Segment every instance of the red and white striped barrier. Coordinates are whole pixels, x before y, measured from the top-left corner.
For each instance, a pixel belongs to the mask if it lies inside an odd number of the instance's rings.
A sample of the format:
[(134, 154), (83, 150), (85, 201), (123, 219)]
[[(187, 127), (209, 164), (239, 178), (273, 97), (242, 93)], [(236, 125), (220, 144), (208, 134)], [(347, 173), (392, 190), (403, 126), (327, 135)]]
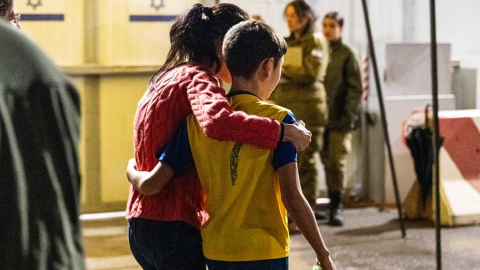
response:
[(480, 110), (463, 110), (459, 111), (439, 111), (439, 117), (440, 133), (444, 138), (444, 143), (440, 153), (440, 171), (441, 183), (452, 214), (452, 225), (459, 225), (480, 223)]

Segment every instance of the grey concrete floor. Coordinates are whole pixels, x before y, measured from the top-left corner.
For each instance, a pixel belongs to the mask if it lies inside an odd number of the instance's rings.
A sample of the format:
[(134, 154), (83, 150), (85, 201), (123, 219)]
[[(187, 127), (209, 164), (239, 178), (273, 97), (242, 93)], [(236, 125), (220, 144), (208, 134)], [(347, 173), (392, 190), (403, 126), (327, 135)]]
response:
[[(345, 209), (346, 226), (342, 227), (331, 227), (319, 221), (319, 227), (335, 262), (338, 269), (351, 270), (431, 270), (436, 269), (435, 245), (435, 233), (433, 223), (426, 221), (407, 221), (407, 238), (402, 240), (397, 217), (397, 213), (395, 209), (379, 212), (375, 207), (358, 209)], [(123, 218), (97, 221), (86, 221), (82, 223), (83, 227), (85, 249), (87, 260), (87, 270), (141, 269), (129, 251), (126, 222)], [(466, 227), (442, 228), (442, 270), (480, 270), (480, 226), (464, 226)], [(291, 236), (290, 270), (310, 270), (315, 260), (315, 254), (301, 234)]]

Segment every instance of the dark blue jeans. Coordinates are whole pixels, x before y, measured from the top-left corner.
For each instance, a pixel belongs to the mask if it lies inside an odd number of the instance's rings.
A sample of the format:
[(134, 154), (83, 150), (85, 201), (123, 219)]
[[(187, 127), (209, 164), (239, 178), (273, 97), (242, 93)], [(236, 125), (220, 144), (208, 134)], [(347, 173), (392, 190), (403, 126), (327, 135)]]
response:
[(219, 261), (211, 260), (207, 259), (208, 270), (288, 270), (288, 257), (284, 258), (267, 260), (249, 261), (235, 262)]
[(135, 258), (142, 268), (146, 270), (206, 270), (205, 259), (202, 249), (202, 240), (200, 230), (183, 221), (158, 221), (136, 218), (129, 220), (128, 227), (130, 248)]

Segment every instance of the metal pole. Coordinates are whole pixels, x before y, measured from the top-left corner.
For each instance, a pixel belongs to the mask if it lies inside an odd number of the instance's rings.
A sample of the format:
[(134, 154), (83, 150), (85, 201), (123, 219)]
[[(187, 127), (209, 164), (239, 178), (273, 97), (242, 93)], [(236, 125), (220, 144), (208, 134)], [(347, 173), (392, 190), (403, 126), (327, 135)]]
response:
[(433, 152), (434, 156), (433, 161), (433, 170), (432, 174), (434, 178), (435, 188), (435, 195), (436, 217), (435, 224), (436, 246), (436, 254), (437, 270), (442, 270), (441, 249), (441, 226), (440, 221), (441, 217), (440, 190), (439, 167), (439, 147), (438, 149), (439, 136), (438, 103), (438, 79), (437, 56), (436, 24), (436, 15), (435, 0), (430, 0), (431, 40), (431, 48), (432, 88), (433, 110), (434, 133), (433, 142)]
[(383, 127), (384, 135), (388, 152), (389, 161), (392, 177), (396, 202), (402, 235), (402, 239), (406, 237), (406, 231), (404, 222), (397, 181), (392, 152), (387, 126), (386, 116), (382, 92), (381, 85), (379, 77), (377, 64), (373, 41), (369, 19), (368, 9), (366, 0), (362, 0), (364, 14), (367, 30), (369, 45), (370, 55), (371, 57), (375, 80), (378, 96), (380, 106), (381, 116)]

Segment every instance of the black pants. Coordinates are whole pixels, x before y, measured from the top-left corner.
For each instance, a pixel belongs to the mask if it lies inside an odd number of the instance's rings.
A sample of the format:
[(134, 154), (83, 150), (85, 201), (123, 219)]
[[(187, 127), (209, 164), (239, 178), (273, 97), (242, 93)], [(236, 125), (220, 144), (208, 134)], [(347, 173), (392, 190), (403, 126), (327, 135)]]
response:
[(202, 240), (200, 230), (183, 221), (158, 221), (136, 218), (129, 220), (128, 226), (130, 247), (135, 258), (142, 268), (148, 270), (206, 270), (205, 258), (202, 249)]

